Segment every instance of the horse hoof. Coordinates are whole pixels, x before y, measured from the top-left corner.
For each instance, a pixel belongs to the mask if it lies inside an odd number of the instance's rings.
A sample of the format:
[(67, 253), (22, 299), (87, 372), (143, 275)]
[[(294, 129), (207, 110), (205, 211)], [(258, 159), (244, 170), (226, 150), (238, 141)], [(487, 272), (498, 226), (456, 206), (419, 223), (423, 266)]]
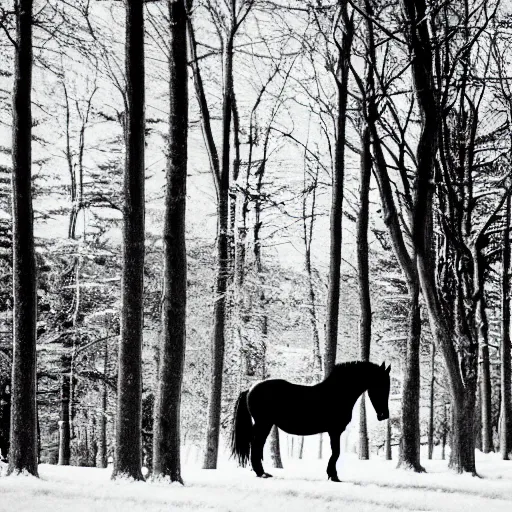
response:
[(328, 476), (328, 480), (335, 482), (341, 482), (341, 481), (338, 477), (337, 475), (333, 476)]
[(272, 478), (272, 475), (265, 472), (263, 474), (259, 475), (257, 475), (258, 477), (263, 478)]

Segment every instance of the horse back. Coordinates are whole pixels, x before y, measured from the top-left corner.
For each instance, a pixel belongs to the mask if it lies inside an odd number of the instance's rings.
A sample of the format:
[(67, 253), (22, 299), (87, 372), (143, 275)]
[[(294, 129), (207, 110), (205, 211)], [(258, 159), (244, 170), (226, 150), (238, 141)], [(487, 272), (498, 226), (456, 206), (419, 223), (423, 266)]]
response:
[(294, 384), (282, 379), (269, 379), (252, 386), (247, 398), (249, 410), (254, 421), (274, 424), (288, 433), (300, 435), (309, 435), (328, 431), (335, 422), (339, 412), (336, 407), (331, 394), (324, 388), (317, 386), (306, 386)]

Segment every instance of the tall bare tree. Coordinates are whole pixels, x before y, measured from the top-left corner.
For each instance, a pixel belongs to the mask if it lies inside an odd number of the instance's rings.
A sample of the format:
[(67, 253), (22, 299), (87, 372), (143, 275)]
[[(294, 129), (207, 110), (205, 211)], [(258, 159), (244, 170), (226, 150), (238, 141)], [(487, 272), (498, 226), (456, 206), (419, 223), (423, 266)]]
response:
[[(108, 386), (106, 381), (107, 377), (108, 365), (109, 359), (108, 340), (105, 340), (103, 350), (103, 381), (101, 384), (101, 405), (98, 417), (98, 429), (99, 433), (98, 438), (98, 448), (96, 460), (96, 467), (101, 468), (106, 468), (108, 463), (108, 456), (107, 451), (108, 447), (107, 440), (107, 417), (108, 395)], [(108, 325), (107, 320), (104, 324)]]
[[(484, 87), (474, 94), (469, 89), (471, 50), (497, 11), (488, 11), (485, 5), (480, 5), (473, 11), (465, 1), (462, 21), (454, 27), (462, 33), (460, 39), (463, 43), (458, 49), (446, 48), (440, 53), (440, 45), (434, 45), (430, 36), (439, 37), (435, 27), (449, 23), (451, 13), (445, 4), (441, 19), (433, 20), (426, 0), (415, 0), (401, 3), (407, 22), (406, 36), (411, 56), (411, 66), (415, 93), (421, 118), (421, 131), (417, 147), (415, 171), (415, 187), (412, 234), (422, 292), (428, 312), (431, 330), (438, 348), (443, 355), (448, 375), (452, 404), (452, 447), (450, 464), (456, 471), (476, 474), (474, 447), (474, 426), (478, 355), (478, 338), (476, 334), (476, 298), (484, 291), (479, 288), (480, 255), (485, 233), (495, 219), (508, 193), (503, 194), (490, 214), (480, 226), (475, 226), (473, 218), (476, 200), (473, 194), (475, 145), (480, 104)], [(453, 277), (453, 300), (448, 304), (442, 295), (444, 291), (436, 286), (435, 267), (432, 250), (433, 246), (432, 217), (434, 185), (433, 176), (438, 169), (444, 188), (438, 188), (438, 198), (444, 217), (440, 221), (447, 250), (443, 258)], [(457, 68), (459, 73), (457, 86), (451, 89), (451, 83)], [(444, 37), (443, 44), (448, 44), (455, 39)], [(478, 15), (480, 19), (476, 26), (472, 23)], [(438, 151), (440, 159), (436, 168), (436, 155)], [(445, 306), (454, 311), (447, 315)], [(452, 89), (457, 96), (450, 98)]]
[[(411, 216), (412, 196), (406, 164), (408, 158), (415, 161), (405, 138), (411, 120), (412, 104), (407, 108), (405, 116), (399, 116), (399, 110), (387, 93), (396, 74), (393, 70), (387, 71), (388, 61), (381, 66), (377, 62), (377, 44), (374, 25), (375, 17), (374, 1), (365, 0), (364, 7), (361, 11), (365, 20), (365, 50), (368, 67), (364, 83), (355, 70), (353, 71), (365, 104), (364, 111), (373, 149), (374, 168), (382, 206), (382, 215), (390, 236), (392, 247), (407, 284), (409, 307), (407, 346), (402, 393), (402, 429), (399, 460), (399, 465), (420, 472), (424, 470), (420, 463), (419, 443), (420, 439), (419, 406), (420, 384), (420, 364), (419, 355), (421, 328), (419, 298), (419, 280), (415, 265), (414, 249), (408, 250), (409, 228), (407, 222)], [(385, 155), (386, 149), (391, 156), (399, 172), (401, 188), (400, 196), (404, 198), (398, 205), (394, 195), (387, 161)], [(389, 113), (392, 130), (385, 124), (380, 126), (390, 133), (398, 151), (390, 151), (383, 141), (378, 124), (380, 117), (379, 108)], [(376, 102), (378, 97), (382, 98), (380, 103)], [(386, 78), (386, 73), (391, 75), (390, 79)]]
[(26, 472), (38, 476), (36, 377), (36, 346), (37, 282), (34, 244), (31, 173), (32, 159), (31, 147), (32, 125), (31, 99), (33, 54), (32, 49), (32, 20), (33, 0), (20, 0), (15, 2), (16, 26), (16, 38), (15, 43), (12, 140), (12, 187), (13, 251), (13, 296), (14, 300), (13, 323), (13, 347), (10, 442), (8, 474)]
[(235, 38), (254, 5), (254, 0), (231, 0), (225, 3), (217, 2), (207, 2), (207, 8), (211, 17), (215, 23), (223, 58), (222, 105), (222, 131), (220, 159), (213, 135), (210, 112), (206, 96), (198, 59), (194, 28), (190, 17), (188, 24), (195, 90), (201, 114), (202, 129), (216, 191), (217, 201), (217, 265), (215, 283), (215, 293), (213, 321), (210, 395), (208, 405), (208, 418), (204, 464), (204, 469), (215, 469), (217, 464), (220, 429), (220, 420), (225, 344), (226, 312), (226, 297), (231, 268), (231, 253), (229, 249), (230, 227), (230, 159), (234, 89), (233, 67)]
[(434, 441), (434, 421), (435, 399), (435, 345), (436, 344), (432, 343), (431, 348), (431, 374), (430, 378), (429, 401), (429, 413), (428, 436), (428, 458), (430, 461), (433, 457)]
[(351, 50), (354, 32), (353, 16), (348, 15), (347, 0), (338, 0), (339, 11), (336, 16), (334, 36), (338, 54), (335, 73), (337, 96), (335, 155), (335, 160), (332, 178), (332, 191), (330, 221), (330, 250), (329, 277), (327, 299), (324, 362), (324, 375), (329, 375), (336, 361), (338, 334), (339, 306), (342, 247), (342, 228), (345, 164), (345, 142), (347, 106)]
[(164, 238), (164, 268), (162, 310), (162, 330), (159, 354), (159, 373), (153, 431), (153, 475), (169, 476), (171, 480), (181, 482), (180, 427), (181, 391), (183, 376), (186, 340), (186, 306), (187, 268), (185, 231), (188, 119), (188, 74), (187, 51), (187, 14), (185, 0), (168, 0), (170, 32), (169, 57), (168, 61), (170, 74), (169, 87), (170, 108), (169, 119), (169, 132), (167, 160), (167, 181)]
[[(370, 146), (370, 129), (365, 121), (361, 137), (361, 153), (359, 190), (360, 194), (360, 204), (356, 230), (356, 235), (360, 310), (359, 331), (360, 357), (361, 361), (369, 361), (370, 355), (372, 324), (372, 315), (370, 291), (370, 286), (368, 244), (369, 200), (370, 185), (372, 168)], [(359, 444), (359, 460), (369, 460), (369, 445), (365, 401), (365, 394), (363, 394), (360, 401)]]
[(143, 288), (145, 233), (144, 223), (145, 215), (144, 194), (145, 172), (145, 104), (144, 53), (144, 29), (143, 0), (128, 0), (126, 4), (126, 58), (127, 118), (125, 134), (126, 152), (124, 183), (123, 267), (121, 293), (122, 302), (118, 376), (118, 399), (116, 421), (116, 438), (114, 468), (112, 478), (128, 477), (138, 480), (143, 480), (141, 464), (142, 376), (143, 306)]
[(510, 236), (511, 214), (511, 197), (509, 196), (506, 203), (506, 207), (505, 224), (503, 232), (503, 247), (502, 268), (501, 291), (501, 316), (501, 345), (500, 349), (501, 359), (500, 377), (501, 389), (500, 416), (500, 455), (503, 460), (508, 460), (512, 451), (512, 384), (510, 326)]
[[(512, 386), (510, 327), (510, 248), (511, 198), (508, 196), (505, 208), (503, 231), (500, 250), (502, 254), (501, 299), (501, 332), (500, 355), (500, 385), (501, 389), (500, 398), (499, 443), (500, 455), (504, 461), (510, 459), (512, 451)], [(503, 39), (499, 36), (504, 36), (507, 42), (507, 35), (498, 32), (492, 41), (493, 56), (496, 64), (498, 81), (497, 94), (499, 100), (503, 105), (507, 118), (507, 127), (509, 131), (512, 124), (512, 93), (507, 75), (508, 63), (506, 57), (508, 53), (508, 44), (500, 44)], [(512, 138), (509, 138), (509, 152), (512, 151)]]
[[(63, 285), (68, 285), (74, 279), (74, 285), (70, 294), (63, 295), (63, 299), (72, 301), (70, 309), (72, 316), (71, 321), (75, 330), (63, 341), (67, 349), (61, 357), (61, 413), (59, 423), (59, 465), (69, 465), (70, 461), (72, 432), (71, 432), (73, 408), (71, 398), (75, 385), (73, 373), (75, 346), (79, 337), (77, 320), (80, 309), (81, 296), (79, 278), (81, 259), (80, 255), (73, 255), (73, 262), (62, 276)], [(89, 126), (93, 100), (98, 89), (95, 78), (94, 84), (87, 96), (83, 110), (81, 110), (79, 100), (75, 101), (76, 111), (80, 120), (79, 127), (78, 147), (75, 152), (72, 147), (72, 99), (69, 93), (64, 70), (62, 68), (62, 85), (65, 103), (65, 132), (66, 146), (64, 152), (70, 178), (70, 193), (71, 207), (69, 215), (68, 238), (74, 241), (77, 235), (77, 221), (79, 213), (84, 209), (84, 158), (86, 146), (86, 131)]]

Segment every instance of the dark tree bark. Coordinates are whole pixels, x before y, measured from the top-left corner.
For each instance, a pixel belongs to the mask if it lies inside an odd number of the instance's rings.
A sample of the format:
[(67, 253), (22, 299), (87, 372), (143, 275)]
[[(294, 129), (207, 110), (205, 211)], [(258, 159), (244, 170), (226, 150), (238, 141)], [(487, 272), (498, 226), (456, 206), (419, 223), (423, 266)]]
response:
[(215, 469), (217, 465), (220, 424), (221, 405), (225, 344), (226, 304), (226, 296), (228, 281), (232, 267), (230, 246), (230, 214), (230, 139), (232, 115), (234, 110), (237, 123), (236, 106), (234, 109), (233, 68), (234, 39), (238, 30), (253, 6), (253, 1), (233, 1), (225, 4), (229, 13), (217, 27), (223, 50), (223, 63), (222, 148), (220, 164), (212, 134), (209, 111), (197, 59), (196, 45), (192, 24), (189, 22), (189, 28), (195, 87), (201, 112), (203, 133), (206, 145), (217, 194), (217, 263), (213, 319), (211, 385), (208, 409), (208, 419), (205, 454), (203, 468), (208, 469)]
[(96, 466), (99, 468), (107, 468), (107, 409), (108, 401), (108, 390), (106, 381), (107, 377), (108, 363), (108, 340), (105, 340), (103, 359), (103, 375), (104, 379), (101, 385), (101, 406), (98, 424), (99, 435), (98, 440), (98, 448), (96, 462)]
[(441, 456), (442, 460), (446, 460), (446, 446), (451, 432), (450, 425), (450, 421), (448, 411), (448, 404), (444, 402), (443, 407), (443, 413), (442, 424), (441, 429), (442, 427), (442, 432), (441, 437), (442, 435), (441, 443), (442, 451)]
[[(65, 367), (61, 375), (61, 396), (60, 400), (61, 404), (61, 412), (59, 424), (59, 450), (58, 465), (69, 465), (70, 461), (70, 431), (69, 414), (70, 386), (69, 367), (68, 365), (67, 372)], [(64, 355), (63, 366), (67, 364), (69, 365), (69, 357)]]
[[(369, 361), (370, 357), (372, 318), (370, 291), (368, 247), (369, 196), (372, 165), (370, 149), (370, 128), (365, 124), (361, 138), (362, 144), (362, 150), (360, 166), (360, 206), (356, 229), (357, 233), (356, 237), (360, 310), (359, 333), (360, 355), (361, 361)], [(365, 402), (365, 394), (362, 394), (360, 403), (359, 440), (359, 460), (369, 460), (369, 446)]]
[[(66, 147), (65, 151), (68, 170), (70, 178), (70, 194), (71, 206), (68, 229), (68, 239), (76, 240), (77, 219), (84, 206), (84, 169), (85, 135), (92, 109), (92, 102), (97, 90), (96, 85), (87, 99), (85, 109), (81, 111), (77, 101), (76, 106), (80, 120), (80, 124), (78, 149), (75, 153), (71, 146), (71, 105), (64, 74), (62, 80), (65, 103), (66, 119)], [(76, 275), (74, 294), (74, 301), (73, 326), (76, 335), (65, 340), (65, 345), (69, 352), (61, 357), (62, 370), (61, 377), (61, 414), (59, 422), (59, 465), (69, 465), (70, 443), (74, 436), (73, 425), (73, 417), (74, 407), (72, 403), (72, 397), (74, 393), (74, 363), (73, 359), (78, 327), (77, 323), (80, 301), (79, 273), (80, 269), (80, 256), (73, 256)], [(69, 410), (65, 412), (65, 403)], [(67, 274), (64, 281), (68, 281)]]
[[(245, 195), (238, 185), (241, 161), (240, 156), (240, 121), (237, 103), (233, 85), (232, 84), (231, 91), (232, 98), (231, 103), (233, 126), (233, 137), (234, 155), (231, 170), (229, 200), (229, 258), (233, 268), (234, 281), (236, 290), (240, 288), (243, 278), (245, 247), (243, 243), (245, 239), (245, 231), (243, 228), (243, 214), (241, 215), (245, 199)], [(237, 220), (240, 222), (237, 227)], [(241, 274), (236, 270), (241, 270)]]
[(204, 469), (216, 469), (217, 465), (220, 428), (220, 421), (223, 371), (224, 367), (225, 337), (226, 309), (226, 296), (228, 279), (230, 270), (229, 247), (229, 198), (230, 164), (230, 141), (232, 106), (233, 37), (228, 38), (225, 53), (225, 82), (223, 96), (222, 135), (222, 154), (220, 172), (218, 182), (217, 213), (217, 265), (215, 291), (213, 336), (212, 343), (212, 367), (211, 385), (208, 409), (208, 421)]
[[(433, 59), (425, 0), (416, 0), (408, 2), (401, 1), (408, 27), (408, 36), (411, 53), (412, 71), (415, 91), (421, 116), (421, 134), (418, 142), (412, 236), (417, 258), (417, 266), (422, 290), (429, 316), (431, 330), (437, 345), (443, 355), (448, 375), (452, 400), (452, 415), (453, 419), (451, 465), (457, 472), (469, 472), (476, 475), (473, 427), (475, 408), (476, 374), (477, 357), (475, 357), (475, 345), (468, 331), (461, 333), (467, 342), (466, 352), (462, 355), (464, 370), (461, 374), (458, 357), (454, 344), (452, 331), (446, 322), (442, 312), (437, 294), (431, 257), (431, 249), (432, 239), (427, 228), (432, 209), (432, 198), (433, 192), (432, 179), (440, 125), (439, 118), (439, 106), (436, 100), (433, 71)], [(461, 301), (459, 289), (459, 305)]]
[(388, 419), (386, 422), (386, 430), (385, 451), (385, 459), (388, 460), (392, 460), (392, 442), (391, 421)]
[[(241, 354), (246, 354), (248, 341), (247, 328), (251, 318), (251, 308), (246, 306), (247, 291), (245, 287), (246, 257), (247, 217), (249, 198), (246, 192), (249, 187), (252, 148), (253, 144), (252, 137), (252, 126), (250, 126), (249, 143), (249, 158), (245, 175), (245, 182), (242, 186), (238, 186), (241, 161), (240, 160), (240, 126), (239, 115), (234, 90), (232, 103), (234, 154), (231, 179), (230, 206), (230, 237), (233, 245), (231, 258), (233, 262), (233, 310), (231, 315), (231, 331), (239, 344)], [(247, 370), (247, 358), (242, 355), (241, 365), (245, 365)]]
[(507, 197), (506, 207), (505, 224), (503, 234), (503, 251), (502, 268), (501, 291), (502, 314), (501, 325), (501, 370), (500, 374), (501, 388), (500, 419), (500, 455), (503, 460), (509, 460), (512, 449), (512, 385), (510, 323), (510, 237), (511, 211), (511, 195)]
[(34, 246), (31, 180), (31, 130), (32, 126), (31, 103), (32, 69), (32, 0), (19, 0), (15, 5), (17, 26), (15, 52), (13, 101), (12, 150), (13, 167), (12, 172), (13, 244), (13, 347), (10, 442), (8, 474), (26, 472), (38, 476), (36, 380), (36, 349), (37, 279)]
[[(71, 353), (61, 356), (60, 398), (61, 412), (59, 422), (59, 446), (58, 465), (69, 465), (70, 461), (70, 443), (71, 439), (70, 416), (71, 386)], [(66, 349), (71, 352), (72, 348), (69, 346), (69, 342), (65, 342)]]
[(114, 468), (112, 478), (127, 477), (137, 480), (143, 480), (141, 468), (142, 369), (144, 244), (145, 240), (144, 221), (145, 214), (144, 195), (145, 174), (144, 169), (145, 133), (144, 27), (143, 0), (129, 0), (126, 5), (126, 64), (127, 102), (126, 155), (124, 181), (123, 266), (121, 291), (122, 297), (121, 328), (119, 354), (118, 396), (116, 430), (116, 442)]
[[(261, 198), (264, 170), (259, 174), (257, 185), (257, 198), (254, 205), (255, 211), (254, 240), (254, 254), (257, 272), (260, 279), (259, 302), (261, 321), (262, 346), (260, 350), (262, 352), (259, 357), (262, 368), (262, 376), (264, 380), (269, 377), (266, 371), (266, 347), (268, 331), (268, 318), (265, 311), (266, 300), (263, 286), (264, 282), (263, 277), (263, 268), (260, 241), (261, 215), (261, 209), (262, 205)], [(270, 447), (271, 457), (275, 468), (282, 469), (283, 466), (280, 449), (279, 429), (274, 425), (270, 433)], [(266, 162), (268, 141), (268, 134), (265, 141), (263, 162)]]
[[(421, 336), (421, 328), (419, 298), (419, 279), (415, 264), (415, 253), (409, 254), (404, 238), (404, 231), (396, 207), (383, 149), (377, 126), (379, 115), (376, 99), (375, 77), (377, 65), (374, 30), (371, 20), (373, 16), (373, 5), (371, 1), (366, 0), (365, 4), (369, 62), (365, 84), (360, 83), (360, 89), (366, 97), (367, 121), (374, 151), (375, 171), (382, 204), (383, 218), (389, 232), (394, 252), (405, 278), (408, 290), (410, 311), (408, 321), (409, 328), (402, 394), (402, 432), (400, 444), (399, 466), (419, 472), (425, 471), (420, 462), (419, 440), (420, 432), (419, 414), (420, 372), (419, 351)], [(405, 165), (400, 171), (402, 178), (406, 205), (412, 205), (412, 200)], [(404, 212), (407, 216), (411, 216), (411, 210)], [(399, 159), (403, 165), (404, 160), (403, 156)]]
[(425, 471), (420, 462), (420, 431), (419, 410), (420, 388), (420, 356), (421, 320), (419, 300), (419, 286), (415, 287), (410, 283), (409, 290), (410, 300), (409, 325), (402, 396), (402, 436), (400, 445), (399, 466), (412, 469), (418, 472)]
[(96, 459), (98, 451), (98, 446), (96, 434), (96, 420), (94, 414), (89, 414), (89, 419), (87, 427), (87, 433), (89, 441), (89, 446), (87, 454), (87, 467), (95, 467), (96, 463)]
[(484, 285), (483, 258), (479, 250), (475, 250), (475, 280), (478, 286), (477, 303), (477, 320), (480, 350), (480, 396), (481, 440), (483, 453), (488, 453), (494, 450), (492, 435), (491, 384), (490, 366), (488, 336), (488, 323), (486, 310)]
[(241, 24), (245, 19), (253, 5), (252, 1), (242, 2), (238, 5), (235, 1), (226, 6), (232, 10), (229, 14), (229, 24), (219, 27), (219, 35), (225, 30), (225, 37), (221, 36), (224, 55), (222, 123), (222, 153), (220, 158), (213, 137), (209, 110), (197, 57), (197, 45), (190, 17), (188, 19), (188, 27), (194, 84), (201, 114), (201, 124), (217, 196), (217, 266), (215, 284), (215, 294), (213, 318), (211, 378), (205, 453), (203, 467), (207, 469), (215, 469), (217, 465), (223, 376), (225, 344), (226, 302), (226, 295), (231, 266), (229, 246), (229, 225), (230, 159), (230, 139), (234, 97), (233, 90), (233, 51), (234, 39)]
[(433, 457), (434, 441), (434, 420), (435, 398), (435, 345), (436, 344), (432, 343), (431, 354), (431, 376), (430, 383), (429, 414), (428, 437), (428, 458), (430, 461)]
[(180, 411), (186, 340), (186, 317), (187, 267), (185, 233), (187, 160), (188, 119), (188, 103), (187, 36), (186, 32), (187, 18), (185, 0), (170, 0), (168, 4), (171, 34), (169, 59), (170, 79), (169, 86), (170, 92), (169, 141), (167, 172), (166, 207), (164, 233), (164, 275), (162, 309), (162, 328), (159, 369), (159, 373), (153, 431), (153, 474), (157, 477), (161, 475), (182, 483), (181, 471), (180, 434)]
[(332, 179), (332, 193), (330, 217), (330, 249), (329, 278), (327, 299), (324, 362), (323, 360), (325, 377), (329, 375), (336, 361), (338, 334), (339, 306), (341, 267), (343, 202), (344, 190), (345, 150), (346, 117), (350, 63), (350, 59), (353, 35), (353, 19), (348, 17), (347, 6), (347, 0), (340, 0), (341, 18), (343, 25), (343, 35), (339, 47), (336, 82), (338, 95), (335, 152), (335, 160)]
[(7, 460), (9, 451), (10, 423), (11, 400), (10, 381), (6, 380), (0, 380), (0, 460)]
[(477, 391), (476, 410), (476, 419), (474, 427), (475, 427), (475, 449), (482, 451), (482, 429), (481, 418), (482, 414), (481, 407), (481, 384), (479, 381), (479, 386)]

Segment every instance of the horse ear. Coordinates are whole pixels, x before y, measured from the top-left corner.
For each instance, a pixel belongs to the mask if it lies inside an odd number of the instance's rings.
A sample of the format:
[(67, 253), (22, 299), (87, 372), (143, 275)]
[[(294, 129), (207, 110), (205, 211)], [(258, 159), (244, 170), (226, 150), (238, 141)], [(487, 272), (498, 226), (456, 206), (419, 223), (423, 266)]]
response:
[(390, 374), (391, 366), (392, 365), (389, 365), (386, 370), (387, 373)]
[(383, 362), (380, 366), (380, 368), (384, 370), (385, 368), (385, 362)]

